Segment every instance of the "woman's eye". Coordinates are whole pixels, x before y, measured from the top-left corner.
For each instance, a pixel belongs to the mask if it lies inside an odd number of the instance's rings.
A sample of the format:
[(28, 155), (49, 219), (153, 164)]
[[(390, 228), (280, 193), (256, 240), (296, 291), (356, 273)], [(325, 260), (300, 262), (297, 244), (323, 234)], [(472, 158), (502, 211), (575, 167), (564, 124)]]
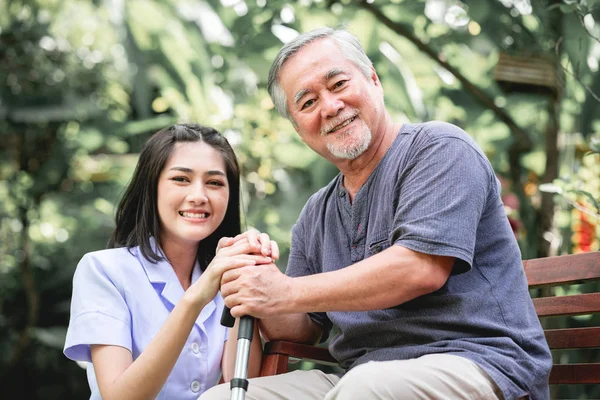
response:
[(226, 185), (223, 182), (219, 181), (209, 181), (208, 184), (211, 185), (215, 186), (219, 186), (221, 187)]
[(174, 177), (170, 179), (177, 182), (186, 182), (189, 180), (185, 177), (177, 176), (179, 177)]

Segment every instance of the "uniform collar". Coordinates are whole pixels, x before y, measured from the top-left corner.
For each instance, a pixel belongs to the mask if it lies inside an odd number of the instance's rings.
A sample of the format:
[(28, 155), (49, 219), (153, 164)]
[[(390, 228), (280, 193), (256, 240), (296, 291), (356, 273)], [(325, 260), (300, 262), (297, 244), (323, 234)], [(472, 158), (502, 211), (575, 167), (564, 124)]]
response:
[[(141, 263), (150, 282), (157, 293), (170, 305), (169, 312), (184, 295), (184, 291), (171, 265), (166, 258), (166, 257), (154, 263), (144, 257), (138, 247), (137, 249), (137, 256)], [(196, 320), (196, 324), (203, 329), (203, 322), (206, 321), (215, 310), (216, 306), (214, 298), (204, 307)], [(201, 275), (201, 268), (196, 260), (192, 273), (192, 285)], [(163, 257), (165, 256), (152, 237), (150, 242), (155, 253)]]

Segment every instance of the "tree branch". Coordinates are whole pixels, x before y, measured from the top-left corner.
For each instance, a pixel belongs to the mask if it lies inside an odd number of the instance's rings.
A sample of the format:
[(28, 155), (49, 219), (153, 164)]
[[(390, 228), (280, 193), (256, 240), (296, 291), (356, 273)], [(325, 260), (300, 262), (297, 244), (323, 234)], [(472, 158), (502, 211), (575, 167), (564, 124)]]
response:
[(459, 80), (467, 92), (473, 96), (475, 100), (485, 107), (493, 111), (497, 118), (503, 122), (508, 126), (515, 137), (516, 141), (513, 147), (519, 153), (530, 151), (533, 146), (532, 141), (528, 134), (520, 127), (505, 110), (497, 106), (491, 97), (470, 81), (455, 68), (446, 61), (441, 58), (437, 52), (417, 37), (407, 28), (401, 24), (391, 20), (378, 8), (364, 0), (359, 0), (358, 5), (370, 12), (381, 22), (390, 29), (399, 35), (404, 37), (412, 43), (421, 51), (427, 55), (441, 66), (447, 70)]

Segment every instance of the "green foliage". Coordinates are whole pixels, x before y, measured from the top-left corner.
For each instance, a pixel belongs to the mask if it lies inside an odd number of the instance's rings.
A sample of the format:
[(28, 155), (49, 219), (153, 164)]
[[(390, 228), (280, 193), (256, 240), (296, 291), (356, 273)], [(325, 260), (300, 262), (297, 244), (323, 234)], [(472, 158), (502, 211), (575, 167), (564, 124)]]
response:
[[(70, 0), (14, 0), (0, 3), (0, 185), (0, 374), (5, 390), (25, 399), (85, 398), (89, 395), (83, 370), (62, 356), (61, 349), (68, 318), (72, 274), (83, 253), (105, 247), (113, 225), (114, 206), (131, 174), (139, 149), (151, 133), (171, 123), (192, 121), (214, 126), (226, 135), (235, 148), (242, 165), (245, 224), (268, 232), (282, 247), (281, 269), (285, 268), (290, 242), (290, 230), (308, 196), (327, 183), (338, 171), (305, 147), (289, 123), (277, 115), (265, 89), (269, 66), (282, 43), (296, 33), (324, 25), (349, 27), (361, 40), (382, 81), (388, 108), (396, 120), (405, 122), (438, 119), (456, 123), (472, 135), (488, 155), (498, 175), (512, 182), (512, 191), (522, 190), (523, 215), (539, 205), (539, 181), (546, 168), (545, 136), (548, 113), (545, 98), (537, 94), (503, 93), (492, 77), (500, 52), (559, 53), (565, 76), (560, 123), (565, 139), (578, 132), (589, 138), (600, 129), (597, 96), (600, 92), (598, 22), (591, 29), (589, 20), (600, 21), (598, 0), (530, 1), (490, 1), (316, 1), (133, 1), (121, 2)], [(475, 86), (531, 137), (534, 147), (520, 159), (517, 181), (509, 154), (515, 139), (510, 127), (439, 62), (446, 62)], [(588, 181), (588, 186), (560, 186), (568, 195), (586, 192), (597, 202), (599, 196), (588, 175), (597, 170), (581, 153), (564, 151), (559, 158), (564, 184), (575, 185), (575, 176)], [(536, 218), (524, 220), (519, 236), (524, 254), (536, 254)], [(560, 42), (553, 35), (551, 19), (558, 8), (563, 15)], [(369, 7), (369, 3), (400, 28), (397, 32)], [(568, 203), (556, 220), (571, 221)], [(562, 234), (570, 244), (571, 228), (567, 222)], [(571, 392), (566, 397), (587, 396)], [(594, 141), (589, 149), (599, 151)]]

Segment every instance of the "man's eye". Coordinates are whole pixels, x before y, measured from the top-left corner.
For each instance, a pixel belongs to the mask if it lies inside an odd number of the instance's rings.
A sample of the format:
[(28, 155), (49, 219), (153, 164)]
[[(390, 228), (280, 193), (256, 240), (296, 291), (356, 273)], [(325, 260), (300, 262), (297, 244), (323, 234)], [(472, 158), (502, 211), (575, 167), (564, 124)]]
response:
[(312, 100), (309, 100), (303, 104), (301, 109), (304, 109), (310, 107), (314, 102), (314, 100), (310, 99)]
[(342, 80), (337, 82), (333, 85), (334, 90), (335, 89), (339, 88), (343, 86), (344, 86), (347, 81), (348, 80)]

